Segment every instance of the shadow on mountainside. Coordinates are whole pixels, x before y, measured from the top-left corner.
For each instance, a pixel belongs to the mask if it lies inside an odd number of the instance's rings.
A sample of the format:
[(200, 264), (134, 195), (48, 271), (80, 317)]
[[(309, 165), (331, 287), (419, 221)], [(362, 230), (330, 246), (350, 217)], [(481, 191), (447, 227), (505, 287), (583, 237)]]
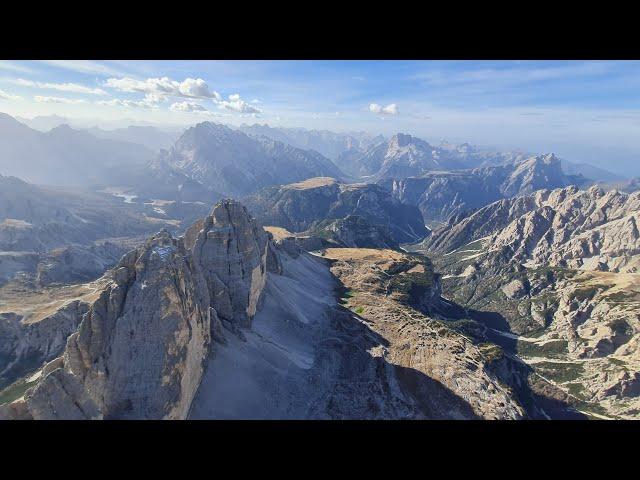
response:
[(533, 418), (568, 419), (582, 420), (587, 419), (585, 415), (577, 411), (571, 403), (570, 398), (566, 393), (537, 374), (533, 368), (520, 359), (517, 354), (518, 335), (513, 333), (509, 324), (500, 312), (482, 311), (466, 308), (443, 298), (439, 312), (443, 315), (442, 320), (451, 322), (454, 327), (458, 329), (457, 322), (463, 320), (475, 322), (482, 328), (476, 329), (470, 328), (466, 324), (462, 332), (466, 334), (477, 345), (488, 341), (501, 347), (506, 354), (504, 358), (508, 365), (495, 365), (492, 369), (494, 374), (515, 391), (519, 400)]
[[(321, 349), (317, 356), (319, 368), (324, 369), (329, 357), (337, 354), (341, 360), (337, 372), (335, 390), (329, 394), (332, 398), (327, 403), (330, 415), (340, 417), (341, 404), (360, 403), (368, 405), (360, 418), (402, 418), (407, 414), (407, 418), (446, 419), (479, 419), (469, 403), (440, 382), (413, 368), (393, 364), (387, 361), (384, 355), (374, 355), (370, 352), (382, 346), (386, 350), (390, 345), (389, 341), (366, 325), (367, 321), (342, 306), (338, 306), (330, 318), (330, 331), (333, 332), (332, 346), (330, 350)], [(390, 404), (395, 411), (391, 417), (384, 414)], [(345, 391), (345, 383), (351, 384), (355, 389)], [(407, 396), (412, 400), (413, 405), (405, 404)], [(344, 394), (352, 398), (345, 399)]]

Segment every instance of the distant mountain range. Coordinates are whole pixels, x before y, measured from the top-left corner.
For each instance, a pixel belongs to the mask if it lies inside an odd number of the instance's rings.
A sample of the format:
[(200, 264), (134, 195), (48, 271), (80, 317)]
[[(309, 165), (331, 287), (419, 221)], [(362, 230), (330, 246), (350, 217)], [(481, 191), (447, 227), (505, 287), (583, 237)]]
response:
[(5, 175), (16, 176), (32, 183), (54, 185), (87, 187), (93, 185), (120, 184), (128, 178), (127, 169), (137, 165), (143, 165), (154, 158), (154, 151), (135, 143), (97, 138), (86, 131), (76, 130), (66, 125), (59, 126), (45, 133), (26, 126), (8, 115), (0, 113), (0, 172)]
[(590, 183), (584, 177), (567, 175), (562, 171), (559, 159), (552, 154), (534, 156), (499, 165), (465, 170), (442, 172), (428, 172), (419, 176), (400, 179), (384, 179), (379, 182), (392, 191), (394, 196), (405, 203), (419, 206), (426, 222), (442, 222), (455, 215), (478, 208), (500, 199), (526, 194), (542, 188), (554, 188), (563, 187), (571, 184), (584, 185)]
[(86, 130), (97, 138), (108, 139), (136, 143), (154, 151), (158, 151), (162, 149), (169, 149), (181, 135), (181, 131), (175, 130), (171, 131), (167, 130), (162, 130), (152, 126), (127, 126), (129, 127), (110, 130), (105, 130), (98, 127), (94, 127)]
[(382, 135), (374, 136), (363, 132), (339, 133), (323, 130), (309, 130), (301, 128), (293, 128), (271, 127), (266, 124), (255, 124), (253, 125), (242, 125), (239, 130), (251, 136), (259, 137), (263, 136), (306, 150), (314, 150), (334, 161), (346, 151), (366, 149), (370, 146), (385, 141)]

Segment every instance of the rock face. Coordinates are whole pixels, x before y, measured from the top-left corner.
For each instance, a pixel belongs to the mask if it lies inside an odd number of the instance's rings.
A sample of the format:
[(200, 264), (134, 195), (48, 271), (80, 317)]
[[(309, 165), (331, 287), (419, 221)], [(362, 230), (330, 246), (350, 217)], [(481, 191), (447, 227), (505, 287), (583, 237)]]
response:
[(63, 358), (65, 368), (57, 369), (43, 379), (25, 399), (33, 418), (182, 418), (186, 415), (201, 376), (210, 343), (209, 299), (204, 279), (180, 243), (163, 231), (151, 239), (141, 248), (127, 254), (114, 271), (113, 283), (105, 289), (84, 318), (78, 331), (69, 337)]
[(640, 249), (640, 234), (638, 230), (638, 213), (640, 209), (640, 193), (626, 194), (614, 190), (606, 192), (597, 187), (592, 187), (588, 190), (578, 190), (575, 186), (563, 189), (541, 190), (531, 195), (497, 202), (487, 206), (456, 222), (436, 230), (424, 243), (427, 249), (446, 253), (483, 237), (490, 237), (487, 242), (491, 250), (506, 249), (511, 252), (513, 260), (540, 265), (548, 265), (595, 270), (636, 271)]
[(356, 177), (371, 176), (375, 179), (390, 178), (398, 178), (419, 175), (429, 170), (446, 170), (462, 168), (465, 166), (462, 162), (450, 155), (443, 155), (443, 152), (420, 139), (406, 134), (398, 133), (388, 141), (374, 145), (359, 153), (355, 152), (346, 152), (336, 160), (338, 164), (343, 166)]
[(311, 179), (298, 183), (265, 189), (246, 199), (245, 203), (251, 212), (265, 225), (279, 226), (293, 232), (312, 230), (321, 222), (342, 219), (350, 215), (360, 216), (372, 226), (382, 226), (388, 229), (395, 242), (404, 243), (418, 240), (428, 233), (417, 208), (406, 205), (392, 198), (389, 192), (380, 186), (369, 184), (344, 184), (332, 178), (323, 177)]
[(51, 361), (62, 354), (66, 344), (66, 339), (77, 330), (83, 316), (89, 310), (89, 305), (81, 301), (72, 301), (45, 318), (35, 323), (23, 323), (21, 317), (12, 313), (0, 314), (0, 359), (2, 359), (0, 373), (0, 386), (6, 386), (22, 375), (45, 362)]
[(429, 171), (445, 171), (503, 164), (521, 160), (525, 155), (519, 152), (498, 152), (478, 149), (468, 144), (456, 145), (444, 142), (437, 146), (410, 135), (399, 133), (387, 141), (383, 139), (371, 142), (367, 145), (356, 145), (346, 150), (336, 158), (335, 162), (345, 172), (355, 177), (369, 177), (374, 180), (397, 179), (422, 175)]
[[(404, 302), (414, 282), (423, 286), (414, 292), (418, 304), (434, 306), (439, 303), (437, 288), (425, 259), (389, 250), (327, 248), (325, 260), (301, 251), (290, 253), (284, 242), (278, 246), (282, 269), (278, 272), (269, 272), (264, 305), (255, 318), (251, 330), (244, 331), (242, 339), (229, 334), (227, 344), (221, 345), (210, 362), (193, 405), (190, 419), (472, 419), (484, 418), (517, 419), (528, 415), (510, 388), (515, 384), (502, 370), (509, 371), (508, 360), (491, 358), (465, 337)], [(335, 289), (349, 295), (336, 303)], [(389, 277), (396, 279), (386, 296)]]
[(180, 239), (174, 239), (167, 231), (161, 231), (140, 247), (126, 254), (115, 268), (107, 274), (107, 284), (83, 317), (77, 332), (69, 336), (61, 359), (26, 393), (24, 398), (0, 410), (0, 416), (18, 415), (22, 418), (47, 419), (70, 419), (185, 418), (200, 383), (213, 339), (224, 341), (220, 321), (232, 327), (248, 326), (257, 309), (265, 282), (269, 236), (249, 216), (245, 208), (232, 200), (216, 204), (210, 216), (198, 222)]
[(503, 198), (529, 194), (539, 189), (564, 187), (573, 183), (581, 184), (585, 182), (585, 178), (566, 175), (562, 172), (560, 160), (552, 154), (531, 157), (496, 166), (490, 166), (469, 170), (427, 173), (418, 177), (390, 179), (382, 180), (380, 184), (392, 190), (394, 197), (405, 203), (419, 207), (426, 222), (443, 222), (454, 216), (479, 208)]
[(243, 327), (248, 327), (250, 318), (255, 315), (259, 299), (265, 283), (267, 248), (269, 241), (267, 233), (249, 215), (245, 207), (235, 201), (225, 201), (218, 204), (210, 216), (206, 218), (202, 224), (195, 227), (200, 232), (187, 232), (185, 239), (195, 236), (192, 249), (195, 261), (205, 275), (212, 304), (221, 320), (231, 322)]
[(237, 196), (246, 195), (266, 186), (293, 182), (317, 176), (327, 176), (342, 177), (342, 173), (332, 162), (317, 152), (303, 150), (263, 137), (256, 139), (222, 125), (204, 122), (187, 130), (170, 151), (161, 156), (160, 160), (190, 178), (224, 195)]

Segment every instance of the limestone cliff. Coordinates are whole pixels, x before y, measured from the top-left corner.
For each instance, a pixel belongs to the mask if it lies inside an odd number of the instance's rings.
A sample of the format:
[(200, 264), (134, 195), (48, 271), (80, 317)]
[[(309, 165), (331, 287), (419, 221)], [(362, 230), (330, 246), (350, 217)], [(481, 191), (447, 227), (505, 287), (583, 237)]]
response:
[(0, 417), (46, 419), (121, 419), (186, 418), (202, 377), (213, 339), (224, 341), (219, 319), (236, 326), (248, 326), (257, 309), (264, 286), (269, 238), (267, 233), (250, 218), (245, 208), (232, 200), (216, 204), (210, 216), (196, 223), (182, 239), (174, 239), (166, 230), (156, 234), (142, 246), (126, 254), (115, 268), (106, 274), (106, 284), (83, 317), (77, 332), (69, 336), (62, 356), (42, 370), (40, 381), (19, 400), (0, 409)]

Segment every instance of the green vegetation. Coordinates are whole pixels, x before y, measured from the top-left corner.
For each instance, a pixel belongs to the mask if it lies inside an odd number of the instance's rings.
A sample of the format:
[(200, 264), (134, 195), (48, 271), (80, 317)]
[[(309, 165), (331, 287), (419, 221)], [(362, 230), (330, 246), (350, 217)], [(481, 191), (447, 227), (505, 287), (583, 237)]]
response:
[(628, 370), (627, 363), (622, 360), (616, 358), (608, 357), (609, 362), (614, 365), (622, 368), (626, 370)]
[(485, 328), (480, 324), (476, 321), (471, 319), (460, 319), (458, 320), (447, 320), (447, 325), (456, 331), (472, 339), (477, 342), (482, 342), (485, 338), (484, 332)]
[(15, 400), (23, 396), (26, 391), (37, 382), (28, 382), (24, 379), (20, 379), (15, 382), (0, 392), (0, 405), (13, 402)]
[(495, 344), (489, 343), (479, 343), (478, 347), (480, 351), (485, 358), (488, 363), (491, 363), (499, 361), (504, 357), (504, 352), (501, 347)]
[(554, 340), (549, 342), (539, 345), (532, 342), (518, 341), (517, 346), (517, 355), (524, 357), (549, 357), (560, 356), (567, 353), (568, 342), (564, 340)]
[(568, 383), (565, 385), (567, 388), (569, 393), (574, 396), (580, 399), (584, 399), (586, 395), (585, 388), (581, 383)]
[[(431, 262), (427, 257), (420, 255), (408, 254), (408, 261), (396, 262), (388, 269), (386, 273), (393, 276), (389, 283), (389, 290), (400, 294), (402, 301), (412, 305), (417, 305), (421, 304), (422, 300), (431, 290), (434, 286), (436, 277), (433, 270), (433, 266)], [(423, 272), (408, 272), (413, 269), (413, 268), (422, 266)]]
[(364, 311), (364, 307), (360, 306), (357, 307), (352, 310), (357, 314), (361, 316)]
[(571, 382), (577, 380), (585, 372), (581, 363), (565, 363), (545, 362), (541, 362), (534, 365), (535, 370), (539, 372), (543, 376), (557, 383)]
[(348, 289), (345, 286), (341, 285), (334, 289), (334, 294), (340, 304), (344, 305), (348, 303), (350, 298), (354, 298), (355, 294), (352, 290)]

